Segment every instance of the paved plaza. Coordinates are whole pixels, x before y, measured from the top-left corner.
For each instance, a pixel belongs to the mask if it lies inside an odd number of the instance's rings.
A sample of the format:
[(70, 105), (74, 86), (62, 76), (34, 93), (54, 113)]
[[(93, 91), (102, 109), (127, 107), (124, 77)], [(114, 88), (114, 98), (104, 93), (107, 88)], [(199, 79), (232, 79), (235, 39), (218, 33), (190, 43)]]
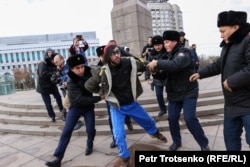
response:
[[(23, 135), (0, 133), (0, 167), (45, 167), (44, 163), (52, 158), (53, 153), (58, 144), (59, 136), (39, 136)], [(103, 135), (101, 136), (96, 136), (94, 143), (94, 150), (92, 154), (88, 156), (85, 156), (86, 140), (86, 136), (72, 136), (64, 158), (62, 162), (62, 167), (106, 167), (113, 166), (118, 157), (117, 148), (111, 150), (109, 146), (112, 140), (111, 135)], [(163, 131), (163, 134), (167, 137), (168, 141), (167, 143), (162, 143), (151, 137), (145, 133), (135, 134), (128, 134), (127, 137), (128, 147), (138, 144), (154, 146), (166, 150), (172, 142), (169, 131)], [(33, 90), (30, 91), (16, 92), (15, 94), (0, 96), (0, 101), (3, 102), (13, 104), (42, 104), (41, 96)], [(209, 145), (212, 150), (225, 150), (223, 135), (223, 125), (204, 126), (205, 133), (209, 140)], [(195, 141), (190, 133), (187, 129), (181, 130), (182, 138), (182, 146), (179, 150), (201, 150)], [(210, 78), (199, 81), (200, 88), (200, 92), (204, 92), (214, 90), (220, 90), (220, 76)], [(244, 133), (242, 136), (243, 142), (242, 150), (249, 150), (249, 148), (245, 141)], [(144, 88), (144, 93), (148, 93), (149, 89), (145, 81), (141, 80)]]

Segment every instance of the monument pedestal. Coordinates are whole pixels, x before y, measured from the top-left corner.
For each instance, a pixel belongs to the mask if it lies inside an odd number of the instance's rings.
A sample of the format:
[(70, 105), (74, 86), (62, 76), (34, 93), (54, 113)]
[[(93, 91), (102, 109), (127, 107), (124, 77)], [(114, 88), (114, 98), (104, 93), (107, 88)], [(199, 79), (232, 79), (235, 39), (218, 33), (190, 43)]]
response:
[(126, 46), (130, 48), (130, 52), (138, 57), (141, 53), (142, 49), (145, 44), (146, 46), (148, 36), (152, 36), (152, 20), (151, 13), (148, 7), (147, 8), (147, 4), (146, 0), (113, 0), (113, 4), (114, 4), (113, 8), (111, 12), (112, 26), (113, 39), (117, 41), (119, 46)]

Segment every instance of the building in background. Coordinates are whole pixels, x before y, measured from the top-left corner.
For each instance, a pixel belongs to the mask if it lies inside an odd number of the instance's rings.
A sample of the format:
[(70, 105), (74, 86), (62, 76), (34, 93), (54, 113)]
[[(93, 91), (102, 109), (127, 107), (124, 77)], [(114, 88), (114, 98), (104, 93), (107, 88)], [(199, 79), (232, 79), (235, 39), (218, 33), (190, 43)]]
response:
[(39, 62), (44, 60), (44, 56), (46, 48), (51, 48), (55, 50), (55, 52), (59, 53), (66, 58), (69, 56), (69, 48), (73, 42), (73, 38), (77, 35), (83, 35), (84, 39), (88, 42), (89, 48), (86, 52), (86, 57), (87, 55), (89, 65), (95, 65), (98, 63), (99, 59), (96, 54), (96, 49), (99, 45), (99, 39), (96, 38), (96, 32), (76, 32), (72, 33), (48, 34), (40, 35), (22, 36), (4, 37), (0, 37), (0, 74), (5, 74), (7, 73), (12, 74), (13, 69), (17, 68), (22, 69), (28, 69), (32, 71), (30, 72), (35, 72), (37, 68), (37, 65)]
[(153, 36), (156, 35), (162, 35), (165, 30), (170, 30), (183, 31), (183, 24), (182, 13), (178, 5), (168, 3), (168, 0), (147, 0), (147, 5), (150, 10), (151, 10), (152, 22)]

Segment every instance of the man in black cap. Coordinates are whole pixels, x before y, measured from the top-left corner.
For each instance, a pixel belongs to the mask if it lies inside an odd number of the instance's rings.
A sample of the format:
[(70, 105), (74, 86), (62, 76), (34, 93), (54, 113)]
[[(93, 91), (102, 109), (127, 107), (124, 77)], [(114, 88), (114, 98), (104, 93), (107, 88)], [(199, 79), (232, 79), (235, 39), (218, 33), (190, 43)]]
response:
[(208, 144), (208, 139), (207, 139), (196, 115), (196, 107), (198, 95), (198, 81), (190, 82), (189, 77), (194, 73), (193, 67), (193, 63), (191, 54), (189, 49), (182, 47), (179, 41), (180, 37), (179, 32), (175, 31), (165, 31), (163, 34), (164, 45), (168, 53), (168, 60), (154, 60), (147, 65), (149, 71), (153, 74), (160, 70), (164, 70), (168, 75), (167, 87), (168, 109), (168, 117), (170, 132), (172, 137), (173, 143), (169, 148), (169, 151), (176, 151), (182, 145), (180, 131), (179, 119), (181, 110), (183, 109), (183, 114), (186, 125), (189, 130), (201, 148), (202, 151), (206, 151), (210, 150)]
[(88, 78), (91, 77), (90, 69), (88, 66), (84, 66), (84, 60), (81, 54), (76, 54), (78, 55), (70, 56), (67, 60), (67, 64), (69, 68), (67, 85), (70, 104), (69, 112), (68, 112), (63, 130), (57, 147), (54, 153), (55, 159), (46, 163), (47, 166), (54, 167), (60, 167), (65, 152), (71, 137), (74, 127), (81, 115), (84, 117), (86, 129), (87, 137), (87, 141), (85, 155), (91, 154), (93, 150), (93, 143), (95, 136), (96, 132), (95, 127), (95, 118), (94, 107), (96, 106), (93, 104), (98, 102), (102, 99), (104, 99), (104, 95), (98, 96), (93, 96), (93, 94), (85, 89), (84, 85)]
[(185, 38), (185, 34), (186, 36), (185, 32), (181, 31), (179, 32), (180, 36), (180, 42), (181, 46), (188, 48), (189, 48), (189, 40)]
[(210, 77), (216, 75), (221, 74), (222, 88), (225, 100), (224, 113), (224, 139), (227, 151), (240, 151), (242, 146), (241, 141), (241, 136), (244, 128), (246, 132), (246, 141), (250, 146), (250, 34), (250, 24), (246, 22), (247, 20), (247, 13), (243, 11), (224, 11), (218, 14), (217, 22), (217, 26), (221, 34), (221, 37), (223, 40), (220, 45), (222, 49), (220, 57), (217, 61), (201, 69), (195, 74), (190, 77), (191, 82), (195, 80)]
[(104, 45), (97, 47), (96, 51), (97, 55), (99, 58), (100, 59), (97, 65), (100, 66), (101, 66), (105, 63), (103, 63), (104, 55), (104, 47), (107, 45)]
[[(150, 82), (152, 90), (156, 89), (155, 90), (156, 96), (160, 111), (158, 114), (159, 118), (160, 117), (167, 113), (167, 108), (165, 104), (164, 95), (164, 87), (166, 86), (167, 82), (167, 73), (161, 70), (162, 71), (158, 71), (154, 74), (152, 74), (153, 80), (151, 84)], [(158, 35), (154, 36), (153, 35), (152, 42), (153, 50), (149, 53), (148, 60), (150, 62), (153, 60), (168, 59), (166, 49), (165, 50), (162, 36)], [(150, 77), (150, 73), (148, 73), (145, 76), (146, 81), (149, 83)]]

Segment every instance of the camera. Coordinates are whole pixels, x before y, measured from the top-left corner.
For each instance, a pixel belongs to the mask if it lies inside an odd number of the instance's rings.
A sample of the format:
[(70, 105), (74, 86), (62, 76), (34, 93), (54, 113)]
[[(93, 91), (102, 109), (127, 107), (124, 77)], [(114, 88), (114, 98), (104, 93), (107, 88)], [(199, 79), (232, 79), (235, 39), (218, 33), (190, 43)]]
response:
[(127, 52), (130, 52), (130, 48), (126, 46), (124, 46), (120, 47), (120, 48)]
[(150, 52), (154, 49), (152, 48), (147, 48), (147, 51)]
[(81, 39), (79, 42), (79, 45), (83, 45), (83, 41)]
[(61, 74), (62, 71), (60, 69), (56, 69), (58, 70), (51, 76), (51, 81), (54, 83), (59, 83), (61, 79), (60, 80)]
[(62, 84), (59, 86), (60, 90), (64, 91), (67, 90), (67, 86)]
[(126, 52), (129, 52), (130, 50), (131, 49), (125, 46), (124, 49)]

